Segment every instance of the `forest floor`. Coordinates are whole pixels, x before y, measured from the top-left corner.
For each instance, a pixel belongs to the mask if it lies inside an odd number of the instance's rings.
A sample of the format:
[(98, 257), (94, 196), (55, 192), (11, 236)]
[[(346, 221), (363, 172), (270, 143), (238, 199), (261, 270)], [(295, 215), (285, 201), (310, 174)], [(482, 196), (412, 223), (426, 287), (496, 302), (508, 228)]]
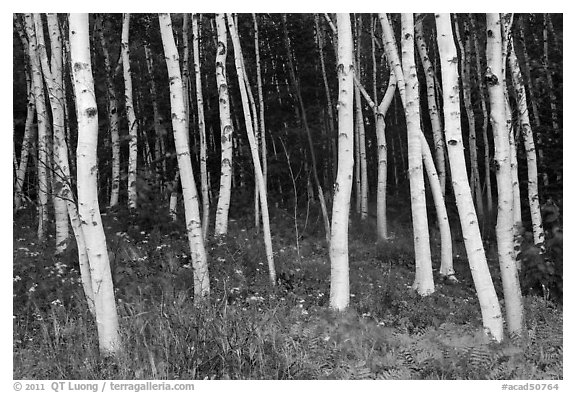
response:
[[(248, 208), (231, 217), (228, 237), (207, 241), (211, 286), (211, 299), (198, 305), (193, 305), (193, 276), (183, 222), (172, 223), (162, 215), (133, 217), (124, 211), (109, 211), (103, 215), (114, 280), (123, 348), (117, 359), (100, 359), (94, 321), (87, 308), (80, 283), (75, 245), (56, 258), (51, 246), (37, 244), (33, 211), (18, 212), (13, 225), (13, 332), (14, 379), (399, 379), (513, 379), (534, 380), (563, 378), (563, 306), (537, 296), (525, 296), (527, 335), (523, 339), (495, 344), (483, 335), (479, 305), (462, 244), (455, 242), (454, 265), (459, 283), (451, 286), (438, 275), (439, 253), (437, 234), (431, 233), (436, 292), (423, 298), (410, 289), (414, 276), (413, 245), (409, 226), (394, 219), (390, 227), (394, 237), (384, 243), (376, 243), (374, 223), (351, 219), (349, 240), (351, 301), (350, 311), (339, 313), (329, 310), (330, 264), (318, 212), (301, 212), (297, 222), (301, 237), (296, 244), (293, 215), (285, 210), (271, 209), (271, 218), (278, 286), (270, 286), (262, 236), (255, 228)], [(491, 271), (500, 300), (502, 295), (497, 262), (493, 250), (488, 252)]]

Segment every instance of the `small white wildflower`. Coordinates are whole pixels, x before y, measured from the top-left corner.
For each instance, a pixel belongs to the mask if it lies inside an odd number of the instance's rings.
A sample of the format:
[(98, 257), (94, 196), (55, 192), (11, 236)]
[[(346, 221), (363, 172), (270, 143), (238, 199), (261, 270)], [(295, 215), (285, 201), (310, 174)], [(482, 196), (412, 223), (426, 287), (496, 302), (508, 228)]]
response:
[(36, 288), (39, 285), (35, 283), (29, 288), (28, 292), (35, 292)]
[(18, 275), (16, 275), (13, 279), (14, 282), (17, 282), (22, 280), (22, 278)]

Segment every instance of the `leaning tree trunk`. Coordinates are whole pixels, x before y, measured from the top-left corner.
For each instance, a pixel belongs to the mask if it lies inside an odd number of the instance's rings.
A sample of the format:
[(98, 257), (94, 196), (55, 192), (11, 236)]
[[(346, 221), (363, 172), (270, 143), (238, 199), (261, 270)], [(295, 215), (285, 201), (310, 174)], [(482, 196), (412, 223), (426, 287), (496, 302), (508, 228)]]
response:
[(436, 20), (437, 36), (441, 66), (445, 132), (453, 188), (461, 224), (467, 254), (482, 313), (483, 324), (486, 330), (499, 343), (503, 338), (503, 327), (500, 307), (488, 267), (467, 175), (462, 139), (458, 79), (458, 64), (453, 60), (457, 58), (457, 53), (452, 32), (450, 14), (436, 14)]
[(103, 33), (101, 16), (98, 21), (100, 24), (97, 29), (104, 56), (104, 60), (106, 79), (106, 84), (108, 95), (108, 112), (110, 136), (111, 140), (112, 156), (111, 190), (110, 197), (109, 206), (113, 207), (118, 204), (120, 184), (120, 141), (118, 123), (119, 125), (118, 104), (116, 89), (113, 82), (114, 73), (111, 67), (111, 61), (106, 41)]
[(181, 181), (186, 223), (186, 228), (194, 272), (194, 299), (196, 303), (210, 293), (209, 273), (201, 223), (199, 211), (199, 205), (192, 167), (188, 139), (186, 133), (186, 115), (183, 85), (180, 70), (180, 65), (178, 51), (174, 39), (170, 14), (159, 14), (160, 29), (170, 84), (170, 92), (171, 114), (178, 165)]
[(215, 221), (215, 235), (219, 236), (227, 234), (228, 224), (228, 216), (230, 205), (231, 187), (232, 177), (233, 127), (230, 112), (230, 101), (226, 73), (227, 35), (225, 18), (225, 14), (216, 14), (216, 24), (218, 39), (216, 58), (216, 82), (219, 98), (219, 107), (221, 131), (221, 165), (220, 188)]
[(125, 94), (125, 104), (128, 121), (129, 147), (128, 180), (128, 207), (134, 210), (137, 206), (137, 162), (138, 150), (137, 146), (138, 138), (138, 125), (136, 120), (133, 99), (132, 79), (130, 65), (129, 33), (130, 13), (123, 14), (122, 37), (121, 45), (122, 51), (122, 61), (124, 74)]
[(98, 198), (97, 181), (95, 168), (97, 164), (98, 116), (92, 72), (89, 33), (89, 23), (88, 14), (69, 14), (69, 25), (71, 57), (78, 118), (77, 181), (80, 224), (85, 237), (93, 288), (100, 349), (104, 354), (111, 355), (117, 354), (121, 348), (114, 292), (105, 237), (101, 219)]
[(424, 39), (424, 33), (422, 25), (423, 14), (417, 14), (415, 26), (415, 37), (418, 51), (423, 68), (426, 81), (426, 89), (429, 115), (431, 122), (434, 144), (434, 149), (436, 161), (436, 166), (441, 189), (443, 196), (445, 193), (446, 175), (445, 148), (444, 139), (442, 133), (442, 127), (439, 113), (438, 113), (435, 84), (435, 73), (433, 65), (428, 56), (428, 51), (426, 43)]
[(194, 68), (196, 88), (196, 93), (198, 112), (198, 123), (200, 138), (200, 166), (201, 182), (202, 204), (202, 226), (204, 239), (206, 238), (209, 226), (210, 208), (209, 197), (208, 193), (209, 189), (206, 160), (207, 156), (206, 133), (205, 128), (204, 109), (200, 63), (199, 35), (198, 14), (192, 14), (192, 21), (193, 47)]
[(41, 67), (37, 47), (37, 42), (34, 24), (34, 18), (32, 14), (25, 14), (24, 19), (29, 43), (28, 50), (31, 67), (32, 80), (31, 84), (34, 95), (37, 115), (37, 134), (38, 140), (37, 144), (38, 154), (37, 160), (38, 194), (38, 224), (37, 233), (39, 241), (42, 242), (46, 239), (46, 235), (48, 218), (48, 178), (47, 174), (48, 154), (48, 146), (47, 113)]
[(521, 335), (523, 331), (523, 308), (518, 275), (514, 258), (513, 235), (514, 231), (513, 210), (513, 193), (511, 181), (510, 152), (510, 146), (505, 117), (505, 100), (502, 69), (502, 40), (500, 15), (496, 13), (487, 15), (487, 69), (486, 76), (490, 101), (490, 114), (495, 143), (495, 153), (494, 157), (498, 190), (498, 215), (496, 229), (498, 252), (506, 309), (506, 319), (509, 332), (513, 335)]
[(254, 167), (254, 174), (260, 195), (260, 204), (262, 217), (263, 231), (265, 245), (269, 271), (269, 278), (272, 285), (276, 285), (276, 278), (270, 229), (267, 196), (264, 186), (264, 181), (258, 152), (258, 148), (255, 138), (248, 100), (247, 85), (246, 87), (242, 55), (239, 37), (236, 29), (232, 14), (227, 14), (228, 26), (234, 49), (236, 68), (242, 101), (246, 130), (252, 156)]
[(349, 286), (348, 226), (349, 218), (353, 168), (354, 163), (353, 154), (354, 111), (353, 100), (353, 45), (350, 14), (337, 14), (338, 48), (337, 54), (338, 86), (338, 168), (333, 201), (330, 247), (329, 251), (331, 267), (330, 308), (341, 310), (348, 308), (350, 295)]
[(513, 42), (511, 40), (510, 53), (508, 61), (512, 76), (522, 133), (526, 155), (528, 171), (528, 196), (532, 225), (533, 241), (536, 246), (542, 246), (545, 240), (542, 225), (542, 221), (540, 209), (540, 202), (538, 188), (538, 179), (537, 158), (532, 129), (530, 121), (525, 89), (522, 76), (514, 48)]

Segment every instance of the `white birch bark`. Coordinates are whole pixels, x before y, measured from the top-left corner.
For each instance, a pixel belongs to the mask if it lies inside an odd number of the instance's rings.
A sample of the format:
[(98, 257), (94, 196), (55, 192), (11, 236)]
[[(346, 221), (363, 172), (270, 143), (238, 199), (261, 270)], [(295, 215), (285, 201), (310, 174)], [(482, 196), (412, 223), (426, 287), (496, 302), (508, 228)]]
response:
[(462, 141), (458, 74), (457, 53), (452, 32), (450, 14), (436, 14), (436, 24), (441, 70), (444, 114), (445, 134), (453, 188), (463, 233), (465, 247), (480, 305), (484, 328), (486, 332), (499, 342), (503, 339), (503, 325), (500, 307), (488, 267), (467, 175)]
[(402, 21), (402, 67), (404, 72), (405, 88), (405, 111), (408, 133), (408, 155), (410, 187), (416, 270), (416, 275), (413, 287), (420, 295), (425, 296), (434, 292), (434, 285), (432, 271), (425, 192), (424, 183), (424, 174), (422, 158), (419, 99), (418, 84), (414, 52), (414, 25), (413, 14), (403, 13), (401, 17)]
[(171, 114), (179, 172), (181, 180), (187, 233), (194, 273), (194, 299), (196, 303), (210, 293), (209, 275), (206, 252), (204, 246), (198, 199), (186, 133), (186, 115), (183, 86), (180, 70), (180, 64), (178, 52), (173, 36), (171, 19), (169, 14), (159, 14), (160, 29), (170, 84), (170, 92)]
[(118, 327), (118, 320), (105, 236), (103, 229), (98, 202), (98, 195), (96, 174), (97, 162), (98, 118), (91, 64), (88, 14), (70, 14), (69, 19), (70, 49), (78, 118), (77, 181), (80, 224), (83, 232), (87, 250), (93, 289), (100, 350), (106, 355), (116, 355), (120, 349), (121, 345)]
[(37, 48), (37, 41), (34, 23), (34, 18), (32, 14), (25, 14), (24, 19), (29, 43), (28, 47), (32, 78), (31, 86), (34, 96), (37, 114), (37, 135), (38, 163), (37, 167), (38, 187), (38, 224), (37, 233), (39, 241), (43, 242), (46, 238), (48, 215), (48, 179), (47, 175), (48, 153), (48, 135), (47, 124), (48, 120), (40, 60)]
[(233, 127), (230, 112), (230, 101), (226, 73), (227, 35), (225, 16), (224, 14), (216, 14), (216, 25), (218, 37), (218, 41), (216, 57), (216, 82), (219, 98), (219, 108), (221, 131), (221, 165), (220, 188), (215, 220), (215, 235), (219, 236), (227, 234), (230, 203), (232, 177)]
[(428, 51), (426, 43), (424, 39), (424, 33), (422, 25), (422, 14), (417, 14), (415, 26), (415, 33), (416, 45), (423, 68), (426, 82), (426, 86), (428, 109), (431, 122), (433, 136), (436, 167), (443, 196), (446, 188), (446, 175), (445, 148), (444, 139), (442, 133), (442, 127), (439, 113), (436, 102), (437, 102), (436, 96), (434, 68), (428, 56)]
[[(524, 23), (519, 23), (519, 34), (525, 65), (525, 79), (527, 91), (530, 97), (530, 101), (536, 134), (536, 138), (537, 156), (541, 166), (542, 167), (544, 163), (544, 153), (542, 148), (541, 123), (537, 102), (535, 94), (535, 89), (532, 81), (530, 61), (526, 46), (526, 40), (524, 32)], [(549, 187), (549, 177), (545, 169), (541, 171), (543, 187)]]
[(203, 96), (202, 87), (202, 82), (200, 66), (199, 31), (198, 20), (199, 14), (192, 14), (192, 21), (193, 47), (194, 66), (196, 89), (196, 93), (198, 113), (198, 123), (200, 138), (200, 165), (201, 183), (202, 205), (202, 227), (204, 239), (206, 239), (209, 226), (210, 208), (209, 197), (208, 192), (209, 188), (207, 172), (207, 151)]
[(267, 196), (264, 186), (262, 170), (259, 158), (258, 149), (255, 138), (246, 88), (242, 55), (240, 42), (233, 18), (231, 13), (227, 15), (228, 26), (232, 40), (235, 55), (236, 71), (238, 76), (246, 129), (254, 166), (254, 173), (260, 196), (260, 203), (262, 219), (264, 240), (269, 271), (269, 278), (272, 285), (276, 285), (276, 278), (269, 219)]
[(495, 143), (495, 152), (494, 156), (498, 189), (498, 215), (496, 229), (498, 252), (506, 309), (506, 322), (510, 333), (521, 335), (523, 330), (523, 307), (517, 268), (514, 258), (513, 236), (514, 232), (513, 201), (513, 193), (511, 181), (510, 146), (505, 114), (506, 108), (502, 71), (503, 67), (501, 22), (499, 14), (486, 14), (487, 22), (487, 69), (486, 76), (490, 101), (490, 116)]
[(64, 112), (64, 105), (62, 42), (60, 31), (56, 14), (47, 14), (48, 33), (50, 37), (50, 48), (51, 58), (48, 59), (44, 35), (43, 23), (40, 14), (34, 14), (34, 20), (41, 66), (48, 91), (48, 95), (52, 114), (53, 146), (53, 171), (52, 184), (54, 205), (56, 254), (65, 252), (69, 238), (69, 230), (67, 206), (64, 194), (70, 180), (67, 156), (67, 147), (65, 139), (64, 125), (65, 121)]
[(523, 78), (515, 51), (513, 42), (511, 40), (510, 56), (509, 54), (508, 63), (511, 70), (512, 78), (516, 99), (526, 155), (528, 171), (528, 198), (532, 225), (533, 241), (536, 246), (542, 246), (545, 239), (542, 224), (538, 186), (538, 178), (537, 157), (533, 134), (530, 120)]
[(331, 236), (329, 252), (331, 265), (330, 307), (337, 310), (344, 310), (348, 307), (350, 298), (349, 281), (348, 228), (354, 159), (353, 152), (354, 113), (353, 98), (353, 45), (350, 14), (337, 14), (338, 40), (337, 62), (338, 80), (338, 168), (334, 194), (331, 230)]
[(132, 80), (130, 64), (129, 31), (130, 17), (130, 13), (125, 13), (123, 16), (122, 33), (121, 40), (123, 72), (125, 88), (125, 105), (128, 121), (129, 148), (128, 177), (128, 207), (134, 210), (137, 206), (137, 164), (138, 150), (137, 146), (138, 138), (138, 126), (136, 118), (133, 100), (133, 95)]

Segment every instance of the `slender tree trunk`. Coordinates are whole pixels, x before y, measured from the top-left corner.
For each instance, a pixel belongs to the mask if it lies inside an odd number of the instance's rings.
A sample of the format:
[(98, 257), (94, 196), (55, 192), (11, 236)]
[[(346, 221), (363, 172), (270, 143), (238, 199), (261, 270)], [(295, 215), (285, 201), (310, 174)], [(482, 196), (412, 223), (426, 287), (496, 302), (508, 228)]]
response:
[(290, 78), (299, 104), (301, 117), (303, 125), (306, 131), (312, 164), (312, 168), (314, 180), (317, 190), (323, 217), (326, 240), (329, 245), (330, 240), (330, 223), (328, 215), (323, 191), (318, 177), (318, 173), (316, 159), (312, 137), (308, 122), (305, 108), (298, 80), (296, 77), (295, 69), (292, 60), (291, 46), (287, 28), (286, 14), (282, 14), (284, 41), (286, 48)]
[(130, 13), (123, 14), (122, 37), (121, 45), (122, 51), (122, 61), (124, 73), (125, 93), (125, 104), (128, 121), (129, 147), (128, 180), (128, 207), (134, 210), (137, 206), (137, 160), (138, 150), (137, 146), (138, 138), (138, 125), (136, 119), (133, 100), (132, 78), (131, 74), (129, 54), (130, 54), (129, 43), (129, 35)]
[(485, 90), (483, 74), (482, 70), (484, 69), (481, 63), (480, 49), (479, 45), (475, 20), (473, 14), (469, 14), (469, 17), (471, 25), (471, 32), (474, 46), (474, 50), (476, 62), (477, 79), (478, 89), (480, 93), (480, 102), (483, 115), (482, 132), (484, 147), (484, 170), (485, 174), (484, 183), (486, 189), (487, 213), (488, 218), (485, 222), (486, 226), (490, 227), (493, 220), (493, 205), (492, 187), (490, 161), (490, 148), (488, 136), (488, 112), (486, 103), (487, 99)]
[(329, 252), (331, 265), (330, 307), (337, 310), (343, 310), (348, 307), (350, 295), (349, 286), (348, 228), (353, 167), (354, 163), (353, 152), (353, 132), (354, 122), (353, 115), (354, 111), (353, 100), (353, 45), (350, 14), (337, 14), (338, 36), (337, 66), (338, 74), (338, 169), (334, 194), (332, 218), (332, 228)]
[(454, 60), (457, 56), (449, 14), (436, 14), (436, 20), (437, 36), (441, 66), (445, 132), (453, 188), (461, 224), (467, 254), (481, 309), (483, 324), (487, 332), (499, 343), (503, 338), (503, 326), (500, 307), (488, 267), (467, 175), (462, 141), (459, 90), (458, 81), (458, 65)]
[(227, 35), (225, 18), (225, 14), (216, 14), (216, 23), (218, 38), (218, 43), (216, 57), (216, 81), (219, 97), (219, 107), (221, 131), (221, 165), (220, 188), (215, 221), (215, 234), (218, 236), (227, 234), (228, 220), (228, 214), (230, 205), (231, 187), (232, 177), (233, 127), (230, 112), (230, 101), (226, 73)]
[(257, 86), (258, 92), (259, 108), (260, 142), (262, 166), (264, 183), (264, 188), (267, 193), (267, 152), (266, 139), (265, 116), (263, 88), (261, 66), (259, 43), (259, 32), (256, 14), (252, 14), (254, 25), (255, 54), (256, 58)]
[(361, 219), (364, 220), (368, 217), (368, 173), (367, 169), (366, 146), (364, 122), (361, 101), (360, 92), (358, 88), (355, 89), (356, 105), (356, 118), (358, 130), (359, 153), (360, 181), (360, 199), (361, 197), (360, 209)]
[(540, 209), (540, 202), (538, 188), (538, 179), (537, 158), (532, 129), (529, 117), (529, 113), (523, 79), (514, 48), (512, 40), (508, 62), (512, 76), (522, 133), (526, 155), (528, 171), (528, 196), (532, 225), (533, 241), (536, 246), (542, 246), (545, 240), (542, 225), (542, 221)]
[(510, 334), (522, 334), (523, 328), (523, 309), (517, 269), (514, 259), (513, 236), (514, 225), (513, 218), (513, 195), (511, 179), (510, 155), (509, 151), (510, 147), (506, 124), (505, 110), (504, 80), (502, 72), (502, 40), (500, 14), (487, 14), (487, 68), (486, 77), (490, 101), (490, 114), (495, 143), (495, 155), (496, 175), (498, 187), (498, 216), (496, 228), (498, 251), (506, 309), (506, 320)]
[(118, 326), (118, 320), (105, 236), (103, 229), (98, 202), (98, 196), (96, 174), (93, 168), (97, 165), (98, 118), (91, 64), (89, 34), (89, 23), (88, 14), (70, 14), (69, 23), (71, 56), (78, 117), (78, 146), (77, 150), (78, 170), (77, 178), (80, 225), (84, 234), (90, 267), (94, 297), (100, 349), (105, 355), (114, 355), (119, 352), (121, 345)]
[(380, 105), (376, 106), (375, 102), (373, 101), (355, 76), (356, 85), (374, 112), (376, 117), (376, 121), (375, 128), (377, 140), (378, 164), (378, 168), (377, 175), (378, 179), (377, 188), (377, 236), (380, 241), (384, 241), (388, 240), (388, 235), (386, 211), (387, 173), (387, 147), (385, 133), (386, 124), (385, 123), (385, 117), (389, 107), (392, 102), (396, 89), (397, 85), (395, 74), (391, 70), (389, 78), (388, 86)]
[(42, 70), (48, 90), (52, 116), (53, 144), (53, 164), (52, 183), (54, 203), (56, 255), (65, 251), (69, 238), (69, 230), (67, 206), (64, 196), (65, 183), (69, 181), (64, 172), (68, 171), (67, 150), (64, 128), (64, 106), (62, 43), (58, 22), (56, 14), (47, 14), (47, 25), (50, 38), (51, 58), (48, 59), (44, 35), (43, 23), (40, 14), (35, 14), (34, 18), (37, 41)]
[(210, 208), (208, 192), (209, 188), (207, 172), (207, 152), (206, 135), (204, 113), (204, 108), (200, 62), (199, 31), (198, 20), (199, 14), (192, 14), (193, 51), (195, 79), (196, 85), (196, 95), (198, 111), (198, 123), (200, 138), (200, 166), (201, 182), (202, 204), (202, 227), (204, 239), (206, 238), (209, 226)]
[(38, 52), (36, 34), (34, 24), (34, 18), (32, 14), (25, 14), (24, 20), (29, 43), (28, 47), (32, 78), (32, 88), (35, 100), (37, 115), (38, 141), (37, 145), (38, 153), (37, 178), (38, 176), (38, 223), (37, 234), (40, 242), (45, 241), (47, 228), (46, 227), (48, 220), (48, 179), (47, 175), (48, 153), (48, 121), (41, 67)]
[(468, 123), (470, 170), (470, 182), (472, 195), (476, 203), (477, 214), (480, 221), (483, 222), (484, 211), (483, 206), (478, 165), (476, 138), (476, 124), (474, 112), (472, 105), (471, 78), (471, 48), (469, 36), (469, 30), (464, 19), (464, 35), (466, 42), (464, 43), (460, 33), (458, 20), (455, 16), (455, 32), (456, 38), (460, 51), (460, 69), (463, 71), (461, 77), (464, 106)]
[(189, 143), (190, 133), (191, 99), (191, 84), (189, 60), (190, 51), (189, 46), (189, 28), (190, 14), (184, 12), (183, 16), (182, 33), (182, 67), (181, 65), (182, 73), (183, 93), (186, 115), (185, 119), (186, 123), (186, 133)]
[(541, 170), (543, 187), (549, 187), (549, 180), (545, 165), (543, 147), (542, 149), (543, 143), (541, 135), (541, 123), (534, 86), (532, 81), (530, 60), (526, 46), (526, 40), (524, 32), (524, 23), (519, 23), (519, 30), (520, 40), (522, 43), (522, 51), (525, 63), (526, 87), (528, 91), (535, 126), (536, 138), (537, 156), (542, 169), (543, 166), (545, 170)]
[(432, 127), (434, 146), (435, 158), (442, 195), (445, 195), (446, 181), (446, 169), (445, 156), (446, 154), (441, 122), (436, 102), (435, 77), (434, 68), (428, 56), (428, 51), (426, 43), (424, 39), (424, 33), (422, 25), (422, 14), (417, 14), (415, 26), (415, 33), (416, 45), (423, 68), (426, 81), (426, 85), (428, 109)]
[(406, 83), (406, 93), (405, 110), (408, 132), (408, 151), (410, 188), (416, 265), (416, 275), (413, 287), (420, 295), (425, 296), (434, 292), (434, 285), (432, 271), (426, 204), (422, 155), (419, 102), (418, 84), (414, 53), (414, 25), (413, 14), (402, 14), (402, 66)]
[(238, 76), (246, 129), (254, 166), (254, 172), (260, 195), (261, 209), (264, 237), (269, 270), (269, 277), (273, 286), (276, 282), (276, 276), (274, 263), (268, 211), (267, 195), (264, 186), (263, 176), (259, 158), (258, 149), (255, 138), (250, 112), (245, 82), (244, 70), (242, 66), (243, 61), (240, 42), (232, 16), (232, 14), (227, 14), (228, 26), (232, 40), (235, 56), (236, 70)]
[(97, 30), (104, 57), (106, 79), (106, 83), (108, 95), (108, 110), (109, 126), (112, 149), (112, 163), (111, 190), (109, 206), (113, 207), (118, 204), (120, 184), (120, 148), (118, 107), (117, 94), (114, 86), (110, 55), (109, 56), (108, 46), (105, 39), (101, 25), (103, 22), (100, 17), (98, 21), (99, 25)]
[(183, 85), (180, 70), (180, 64), (178, 52), (174, 39), (170, 14), (159, 14), (160, 29), (170, 84), (170, 92), (171, 114), (179, 172), (181, 179), (187, 233), (194, 273), (194, 299), (196, 303), (210, 294), (209, 274), (200, 216), (198, 199), (190, 155), (188, 139), (186, 135), (186, 115)]
[(512, 42), (511, 29), (513, 14), (509, 13), (505, 13), (501, 15), (502, 39), (502, 82), (504, 94), (506, 126), (509, 144), (509, 148), (508, 152), (510, 156), (509, 162), (511, 169), (511, 175), (513, 199), (513, 227), (514, 231), (513, 235), (514, 243), (514, 259), (517, 260), (523, 238), (522, 234), (524, 230), (521, 217), (521, 208), (518, 172), (516, 135), (512, 118), (512, 112), (508, 95), (506, 71), (506, 61), (510, 48), (510, 43)]

